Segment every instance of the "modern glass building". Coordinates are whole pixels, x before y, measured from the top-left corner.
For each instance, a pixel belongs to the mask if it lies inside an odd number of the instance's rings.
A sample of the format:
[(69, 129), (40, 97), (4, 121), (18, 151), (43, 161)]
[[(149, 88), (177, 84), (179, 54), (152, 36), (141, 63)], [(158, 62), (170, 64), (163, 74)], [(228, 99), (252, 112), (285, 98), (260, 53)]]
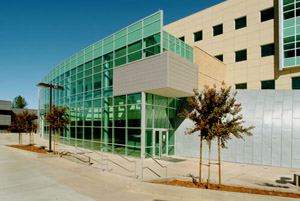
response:
[[(63, 86), (65, 91), (53, 90), (53, 103), (57, 106), (68, 106), (71, 123), (65, 130), (60, 132), (62, 143), (78, 146), (94, 150), (100, 150), (106, 146), (106, 151), (137, 157), (144, 156), (144, 152), (154, 156), (173, 155), (174, 153), (176, 127), (175, 122), (176, 109), (180, 104), (180, 97), (188, 96), (197, 85), (197, 66), (193, 64), (193, 48), (170, 34), (163, 30), (163, 12), (159, 11), (93, 44), (67, 59), (51, 71), (41, 82)], [(45, 119), (45, 115), (49, 110), (49, 88), (39, 88), (39, 103), (41, 134), (48, 139), (49, 127)], [(175, 81), (185, 70), (187, 73), (184, 87), (180, 86), (183, 81)], [(189, 78), (195, 81), (190, 82)]]

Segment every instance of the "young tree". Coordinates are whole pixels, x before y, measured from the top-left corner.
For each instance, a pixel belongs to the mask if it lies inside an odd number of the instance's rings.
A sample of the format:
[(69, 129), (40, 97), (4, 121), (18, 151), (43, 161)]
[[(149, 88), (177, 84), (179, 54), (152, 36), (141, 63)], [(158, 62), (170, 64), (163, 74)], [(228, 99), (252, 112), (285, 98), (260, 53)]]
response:
[(244, 133), (249, 136), (253, 134), (249, 131), (255, 127), (252, 126), (248, 127), (244, 127), (244, 123), (242, 115), (238, 115), (242, 108), (235, 106), (235, 97), (237, 93), (232, 94), (230, 93), (231, 87), (226, 87), (223, 82), (221, 90), (217, 90), (215, 84), (213, 88), (205, 86), (204, 90), (200, 93), (194, 88), (194, 96), (187, 99), (189, 105), (195, 109), (191, 112), (186, 109), (178, 116), (183, 117), (190, 119), (194, 122), (194, 128), (189, 128), (186, 132), (186, 134), (191, 134), (200, 131), (200, 156), (199, 179), (199, 185), (201, 182), (201, 176), (202, 154), (202, 141), (203, 139), (207, 141), (209, 149), (209, 155), (208, 174), (207, 185), (209, 189), (210, 176), (211, 154), (211, 143), (216, 137), (218, 141), (219, 181), (220, 186), (221, 184), (221, 170), (220, 147), (225, 148), (227, 140), (232, 138), (230, 136), (231, 133), (234, 137), (241, 138)]
[(58, 136), (58, 143), (59, 141), (60, 129), (64, 129), (67, 125), (68, 124), (69, 124), (71, 119), (68, 116), (66, 112), (67, 112), (68, 108), (66, 107), (59, 108), (54, 105), (53, 104), (52, 113), (50, 113), (50, 112), (46, 114), (46, 118), (50, 125), (50, 129), (52, 129), (54, 134), (54, 155), (55, 153), (55, 131), (57, 132)]
[(31, 113), (26, 110), (22, 112), (23, 117), (25, 124), (25, 132), (29, 134), (29, 145), (33, 145), (33, 133), (37, 128), (37, 123), (35, 121), (37, 117), (36, 117), (35, 113)]
[(25, 108), (28, 104), (25, 99), (24, 97), (23, 99), (23, 97), (19, 95), (20, 96), (15, 97), (12, 103), (12, 108), (21, 108), (21, 109)]
[(8, 128), (8, 131), (13, 132), (19, 133), (19, 145), (22, 145), (22, 132), (26, 131), (25, 130), (25, 125), (24, 121), (23, 116), (20, 112), (19, 114), (13, 114), (12, 116), (11, 123)]

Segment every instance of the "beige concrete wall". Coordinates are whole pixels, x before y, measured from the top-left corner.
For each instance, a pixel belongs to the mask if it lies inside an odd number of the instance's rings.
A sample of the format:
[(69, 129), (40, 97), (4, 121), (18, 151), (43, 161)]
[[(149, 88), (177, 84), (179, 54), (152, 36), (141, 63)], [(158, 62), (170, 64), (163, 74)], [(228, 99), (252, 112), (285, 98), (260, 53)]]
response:
[(222, 62), (213, 56), (210, 55), (204, 51), (197, 47), (194, 47), (194, 61), (198, 66), (198, 80), (199, 78), (198, 85), (198, 89), (203, 89), (205, 84), (206, 85), (212, 87), (215, 83), (218, 88), (221, 87), (222, 81), (226, 81), (226, 65)]
[[(260, 11), (274, 6), (274, 0), (228, 0), (224, 2), (164, 26), (164, 30), (177, 37), (185, 36), (185, 42), (192, 46), (198, 46), (206, 52), (214, 56), (223, 54), (224, 62), (227, 66), (227, 76), (226, 82), (231, 85), (248, 82), (248, 89), (261, 89), (261, 81), (276, 79), (276, 89), (291, 89), (291, 77), (300, 76), (300, 68), (295, 68), (278, 73), (278, 61), (276, 61), (274, 56), (270, 56), (261, 58), (261, 45), (277, 42), (277, 39), (273, 36), (277, 36), (276, 25), (276, 20), (271, 20), (260, 23)], [(235, 62), (235, 51), (247, 49), (247, 61)], [(247, 15), (247, 27), (235, 30), (235, 19), (239, 18)], [(223, 23), (223, 35), (213, 36), (213, 26)], [(203, 32), (203, 40), (195, 42), (193, 33), (202, 30)]]

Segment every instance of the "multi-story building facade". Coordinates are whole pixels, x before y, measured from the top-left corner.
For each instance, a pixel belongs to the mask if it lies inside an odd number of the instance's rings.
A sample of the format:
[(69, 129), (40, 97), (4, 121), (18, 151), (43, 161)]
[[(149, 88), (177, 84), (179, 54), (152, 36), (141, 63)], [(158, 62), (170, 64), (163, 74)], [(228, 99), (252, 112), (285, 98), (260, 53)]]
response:
[[(177, 37), (182, 39), (188, 44), (192, 46), (196, 46), (219, 59), (226, 64), (226, 78), (224, 81), (237, 89), (299, 89), (300, 73), (300, 9), (300, 0), (228, 0), (219, 4), (184, 18), (165, 26), (164, 29)], [(203, 84), (200, 79), (199, 85)]]
[[(90, 149), (116, 152), (127, 156), (144, 157), (148, 154), (158, 158), (164, 155), (175, 155), (198, 157), (199, 140), (197, 135), (191, 137), (183, 135), (186, 128), (191, 127), (191, 122), (178, 118), (177, 114), (186, 106), (184, 97), (192, 95), (192, 88), (202, 89), (204, 84), (220, 86), (223, 81), (237, 89), (254, 89), (240, 91), (237, 100), (242, 106), (247, 125), (254, 125), (253, 137), (247, 137), (244, 141), (230, 140), (228, 150), (222, 151), (222, 158), (226, 161), (300, 168), (299, 147), (295, 144), (300, 143), (299, 127), (300, 117), (297, 112), (300, 107), (300, 93), (291, 89), (300, 89), (299, 53), (298, 11), (300, 0), (275, 1), (271, 0), (228, 0), (219, 4), (165, 26), (163, 26), (163, 12), (159, 11), (93, 44), (72, 56), (53, 69), (41, 82), (63, 86), (65, 91), (54, 90), (53, 102), (56, 106), (68, 106), (72, 123), (61, 133), (61, 142)], [(49, 89), (41, 87), (39, 94), (40, 134), (48, 139), (49, 128), (44, 116), (49, 110)], [(262, 89), (276, 89), (271, 91)], [(205, 147), (203, 154), (207, 154)]]

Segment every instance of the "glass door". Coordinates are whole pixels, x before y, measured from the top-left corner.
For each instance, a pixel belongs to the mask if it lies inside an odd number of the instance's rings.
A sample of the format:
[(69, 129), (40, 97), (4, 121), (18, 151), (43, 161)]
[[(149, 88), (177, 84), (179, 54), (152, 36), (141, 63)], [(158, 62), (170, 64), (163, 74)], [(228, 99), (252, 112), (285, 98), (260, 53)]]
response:
[(154, 144), (153, 142), (154, 148), (153, 146), (154, 152), (154, 157), (159, 158), (161, 158), (163, 156), (167, 156), (168, 154), (168, 131), (165, 129), (155, 129), (154, 132), (153, 138)]

